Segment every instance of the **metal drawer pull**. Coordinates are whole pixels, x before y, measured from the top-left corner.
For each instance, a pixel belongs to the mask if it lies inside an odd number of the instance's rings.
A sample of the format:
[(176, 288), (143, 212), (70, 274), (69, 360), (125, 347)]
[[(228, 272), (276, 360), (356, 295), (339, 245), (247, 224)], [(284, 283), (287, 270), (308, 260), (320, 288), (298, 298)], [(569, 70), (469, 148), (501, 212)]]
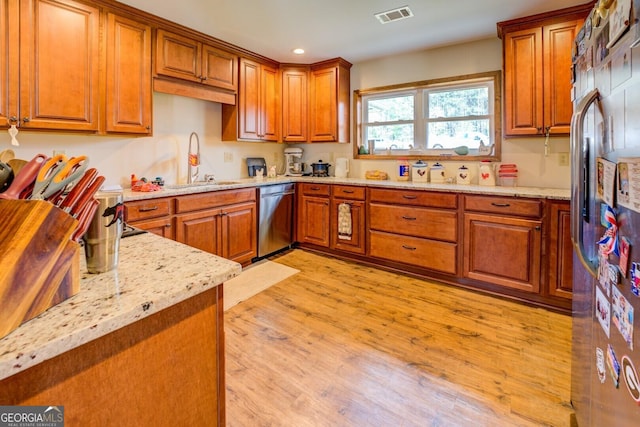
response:
[(492, 202), (491, 204), (496, 207), (510, 207), (510, 204), (508, 203), (500, 203)]
[(411, 200), (417, 199), (417, 196), (409, 195), (403, 195), (403, 198)]
[(418, 248), (410, 246), (404, 245), (402, 245), (403, 248), (408, 250), (412, 250), (413, 251), (417, 249)]
[(402, 216), (403, 219), (411, 221), (415, 221), (417, 219), (416, 217), (412, 217)]
[(143, 207), (139, 208), (139, 212), (148, 212), (157, 210), (160, 208), (157, 206), (153, 206), (149, 207)]
[(311, 190), (316, 191), (320, 190), (322, 188), (318, 187), (310, 187)]
[(342, 190), (343, 193), (349, 194), (353, 194), (355, 192), (352, 190)]

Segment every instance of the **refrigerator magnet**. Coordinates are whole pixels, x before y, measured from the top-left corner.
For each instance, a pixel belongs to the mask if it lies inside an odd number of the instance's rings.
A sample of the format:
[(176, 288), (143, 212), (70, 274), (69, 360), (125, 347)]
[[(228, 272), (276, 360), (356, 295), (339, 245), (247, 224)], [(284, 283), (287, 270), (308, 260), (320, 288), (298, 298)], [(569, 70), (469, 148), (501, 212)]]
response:
[(640, 380), (634, 365), (632, 361), (628, 355), (624, 355), (621, 360), (622, 370), (624, 380), (627, 388), (632, 398), (636, 403), (640, 405)]
[(628, 263), (631, 245), (629, 240), (625, 237), (621, 237), (619, 241), (620, 249), (619, 247), (620, 254), (619, 263), (618, 267), (620, 272), (623, 277), (627, 278)]
[(606, 360), (609, 371), (615, 387), (618, 388), (619, 384), (620, 369), (620, 365), (618, 361), (612, 346), (608, 344), (607, 356)]
[(612, 320), (623, 337), (630, 349), (633, 350), (633, 336), (634, 314), (634, 308), (624, 296), (618, 288), (615, 285), (612, 289)]
[(595, 316), (597, 317), (600, 324), (608, 339), (610, 335), (610, 318), (611, 314), (610, 309), (610, 304), (606, 296), (604, 295), (599, 287), (596, 287), (596, 293)]
[(640, 263), (634, 262), (631, 265), (631, 270), (630, 283), (631, 291), (635, 296), (640, 296)]
[(605, 358), (604, 352), (601, 348), (597, 347), (596, 348), (596, 369), (598, 377), (601, 383), (604, 383), (606, 379), (606, 375)]

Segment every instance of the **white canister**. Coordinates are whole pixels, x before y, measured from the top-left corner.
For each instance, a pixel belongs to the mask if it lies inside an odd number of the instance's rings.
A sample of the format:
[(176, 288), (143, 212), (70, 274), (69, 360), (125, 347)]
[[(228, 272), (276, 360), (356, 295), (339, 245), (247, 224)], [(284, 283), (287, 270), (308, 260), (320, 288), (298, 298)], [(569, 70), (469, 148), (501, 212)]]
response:
[(456, 184), (465, 185), (469, 185), (471, 181), (471, 176), (470, 169), (463, 165), (458, 169), (456, 177)]
[(344, 178), (348, 177), (349, 169), (349, 160), (346, 158), (336, 158), (335, 175), (335, 177), (340, 178)]
[(496, 185), (494, 166), (491, 162), (487, 160), (480, 161), (478, 181), (479, 179), (479, 185), (494, 186)]
[(411, 166), (412, 177), (412, 182), (420, 182), (424, 183), (428, 182), (428, 164), (419, 160)]
[(446, 172), (444, 167), (443, 165), (439, 163), (435, 163), (430, 169), (430, 182), (432, 183), (436, 183), (440, 184), (445, 183), (446, 176)]

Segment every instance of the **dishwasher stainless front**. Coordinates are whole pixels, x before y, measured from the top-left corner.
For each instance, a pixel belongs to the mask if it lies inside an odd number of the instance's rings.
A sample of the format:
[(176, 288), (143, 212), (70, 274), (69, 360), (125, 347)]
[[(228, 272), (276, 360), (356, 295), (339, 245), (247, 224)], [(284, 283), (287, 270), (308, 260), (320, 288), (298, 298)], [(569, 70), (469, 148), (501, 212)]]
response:
[(293, 215), (295, 199), (295, 187), (293, 183), (286, 184), (277, 184), (259, 187), (259, 192), (260, 196), (259, 203), (258, 249), (258, 258), (263, 258), (283, 249), (290, 248), (293, 242)]

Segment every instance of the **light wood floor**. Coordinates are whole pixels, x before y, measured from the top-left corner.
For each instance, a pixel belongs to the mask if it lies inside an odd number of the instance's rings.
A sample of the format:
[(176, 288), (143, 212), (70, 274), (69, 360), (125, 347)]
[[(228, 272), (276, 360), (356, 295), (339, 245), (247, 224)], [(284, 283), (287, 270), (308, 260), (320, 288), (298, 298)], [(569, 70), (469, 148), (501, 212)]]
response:
[(567, 316), (447, 286), (439, 285), (366, 267), (300, 250), (294, 250), (271, 260), (302, 271), (225, 312), (227, 387), (227, 426), (238, 426), (568, 426), (571, 411), (569, 402), (571, 321)]

